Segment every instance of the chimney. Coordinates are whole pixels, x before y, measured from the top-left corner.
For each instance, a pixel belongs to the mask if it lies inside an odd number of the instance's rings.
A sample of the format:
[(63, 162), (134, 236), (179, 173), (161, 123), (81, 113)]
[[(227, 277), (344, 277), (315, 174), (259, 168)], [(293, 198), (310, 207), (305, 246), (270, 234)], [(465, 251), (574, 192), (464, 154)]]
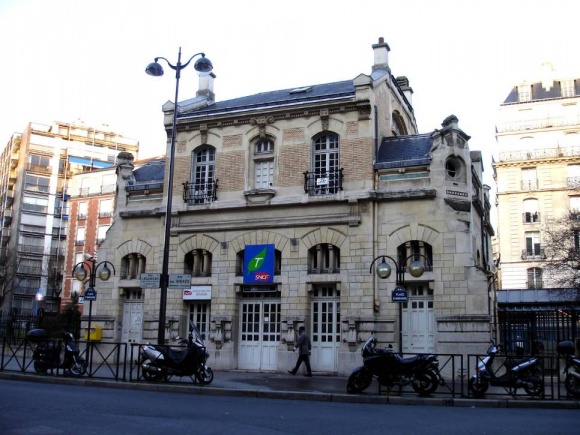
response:
[(400, 76), (396, 78), (397, 83), (405, 96), (410, 105), (411, 103), (412, 105), (412, 97), (413, 91), (411, 87), (409, 85), (409, 81), (407, 77), (405, 76)]
[(199, 89), (196, 94), (198, 96), (205, 96), (208, 100), (208, 104), (211, 104), (215, 102), (215, 95), (213, 91), (214, 85), (214, 79), (216, 78), (215, 74), (211, 73), (204, 76), (199, 76)]
[(380, 37), (378, 44), (373, 44), (372, 47), (374, 51), (374, 64), (372, 68), (373, 72), (377, 70), (385, 70), (390, 72), (390, 69), (388, 65), (388, 54), (390, 50), (389, 45), (385, 42), (383, 37)]
[(550, 91), (550, 90), (553, 85), (553, 73), (554, 69), (552, 63), (550, 62), (543, 62), (541, 65), (541, 76), (542, 86), (546, 91)]

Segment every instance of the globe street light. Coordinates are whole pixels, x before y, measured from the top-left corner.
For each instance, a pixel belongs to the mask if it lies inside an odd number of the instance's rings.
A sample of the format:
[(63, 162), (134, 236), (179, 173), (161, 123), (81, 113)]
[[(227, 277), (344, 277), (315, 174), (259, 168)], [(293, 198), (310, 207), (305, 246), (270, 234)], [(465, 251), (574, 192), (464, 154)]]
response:
[(86, 254), (86, 260), (78, 263), (73, 267), (73, 277), (84, 283), (88, 279), (88, 287), (85, 291), (85, 299), (89, 300), (89, 309), (88, 328), (87, 341), (90, 342), (91, 334), (92, 306), (93, 300), (96, 300), (96, 277), (98, 271), (98, 277), (103, 281), (107, 281), (111, 275), (111, 270), (108, 266), (112, 267), (113, 274), (115, 274), (115, 269), (112, 263), (108, 261), (103, 261), (99, 263), (96, 263), (96, 258), (90, 254)]
[(206, 57), (204, 53), (196, 53), (189, 60), (183, 64), (181, 62), (181, 46), (178, 53), (178, 60), (176, 65), (171, 64), (166, 58), (162, 57), (155, 58), (153, 63), (150, 63), (145, 70), (147, 74), (156, 77), (164, 75), (163, 67), (157, 62), (161, 59), (165, 61), (171, 69), (175, 70), (176, 83), (174, 105), (171, 144), (170, 149), (167, 192), (165, 222), (164, 247), (162, 261), (162, 270), (160, 284), (159, 320), (158, 333), (158, 344), (164, 344), (165, 340), (165, 329), (166, 317), (167, 295), (169, 276), (168, 270), (169, 266), (170, 236), (174, 170), (174, 164), (176, 141), (176, 129), (178, 110), (179, 81), (181, 74), (181, 70), (188, 66), (194, 57), (201, 55), (194, 63), (194, 68), (200, 76), (205, 76), (210, 74), (213, 68), (212, 62)]

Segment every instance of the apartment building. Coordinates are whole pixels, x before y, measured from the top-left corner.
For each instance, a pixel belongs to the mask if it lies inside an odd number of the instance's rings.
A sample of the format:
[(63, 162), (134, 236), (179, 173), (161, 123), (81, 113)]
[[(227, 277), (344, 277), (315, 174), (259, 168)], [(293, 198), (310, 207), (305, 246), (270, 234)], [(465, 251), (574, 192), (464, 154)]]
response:
[[(186, 334), (193, 322), (206, 334), (212, 368), (282, 371), (294, 364), (292, 350), (299, 326), (306, 326), (312, 338), (312, 370), (346, 374), (359, 363), (361, 343), (374, 331), (381, 345), (391, 344), (401, 352), (475, 353), (484, 351), (489, 342), (492, 307), (488, 292), (494, 265), (491, 259), (488, 187), (482, 184), (483, 163), (480, 152), (469, 150), (469, 136), (459, 128), (458, 119), (452, 115), (442, 120), (442, 128), (419, 134), (412, 104), (412, 89), (406, 76), (393, 76), (389, 62), (390, 46), (381, 38), (373, 47), (374, 61), (369, 73), (347, 80), (260, 93), (225, 101), (214, 101), (214, 74), (201, 78), (197, 96), (179, 103), (169, 249), (169, 273), (188, 278), (186, 283), (168, 289), (166, 322), (160, 325), (160, 288), (149, 279), (162, 271), (168, 164), (162, 161), (136, 168), (131, 153), (119, 153), (115, 218), (99, 251), (99, 260), (111, 261), (119, 272), (110, 280), (97, 283), (100, 298), (92, 306), (105, 340), (131, 342), (154, 341), (161, 327), (166, 340)], [(171, 138), (174, 103), (164, 104), (165, 126)], [(394, 270), (390, 277), (379, 278), (374, 271), (385, 262)], [(421, 261), (424, 274), (411, 274), (411, 262)], [(258, 262), (266, 268), (255, 272)]]
[[(76, 174), (99, 170), (103, 168), (116, 168), (116, 157), (122, 150), (138, 154), (139, 143), (135, 140), (125, 137), (107, 128), (96, 128), (85, 125), (81, 122), (71, 123), (55, 122), (49, 125), (31, 122), (23, 132), (12, 136), (0, 156), (0, 190), (1, 194), (0, 213), (2, 221), (0, 264), (2, 272), (2, 312), (20, 315), (31, 315), (38, 312), (39, 307), (47, 311), (56, 311), (61, 302), (64, 278), (71, 271), (64, 265), (70, 226), (70, 191), (71, 181)], [(85, 177), (81, 177), (79, 189), (88, 192)], [(116, 176), (110, 180), (112, 185), (116, 185)]]
[[(531, 331), (537, 326), (536, 313), (552, 311), (563, 315), (565, 320), (570, 314), (563, 313), (557, 287), (544, 272), (543, 263), (546, 258), (545, 247), (545, 230), (551, 219), (557, 219), (575, 210), (580, 210), (580, 193), (578, 189), (580, 177), (580, 78), (576, 75), (558, 76), (551, 64), (545, 63), (537, 79), (520, 83), (513, 87), (506, 99), (500, 106), (496, 137), (499, 151), (497, 160), (493, 165), (497, 189), (498, 227), (498, 252), (501, 259), (501, 268), (498, 300), (502, 311), (512, 311), (529, 312), (518, 323), (512, 318), (512, 329), (518, 337), (512, 340), (523, 344)], [(554, 317), (553, 322), (562, 324), (563, 320), (558, 320)]]

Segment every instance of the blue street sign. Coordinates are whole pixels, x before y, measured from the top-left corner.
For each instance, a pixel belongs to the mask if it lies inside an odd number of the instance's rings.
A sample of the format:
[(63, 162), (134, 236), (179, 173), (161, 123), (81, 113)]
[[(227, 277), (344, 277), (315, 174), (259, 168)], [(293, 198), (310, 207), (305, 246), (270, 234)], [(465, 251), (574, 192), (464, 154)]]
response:
[(97, 294), (95, 289), (93, 288), (88, 288), (85, 292), (84, 296), (84, 300), (87, 301), (95, 301), (97, 298)]
[(392, 292), (392, 301), (395, 302), (407, 302), (408, 300), (408, 294), (405, 288), (401, 286), (397, 286)]

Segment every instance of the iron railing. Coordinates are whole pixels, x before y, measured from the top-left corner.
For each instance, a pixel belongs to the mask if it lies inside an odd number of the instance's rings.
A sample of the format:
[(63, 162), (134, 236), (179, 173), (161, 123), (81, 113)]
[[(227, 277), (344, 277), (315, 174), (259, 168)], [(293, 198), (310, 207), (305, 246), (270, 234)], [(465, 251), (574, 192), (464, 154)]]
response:
[(304, 191), (312, 196), (333, 194), (343, 190), (343, 168), (327, 171), (304, 172)]
[(191, 205), (196, 204), (204, 204), (213, 202), (217, 200), (218, 178), (214, 181), (202, 182), (187, 182), (183, 183), (184, 188), (183, 193), (183, 200)]

